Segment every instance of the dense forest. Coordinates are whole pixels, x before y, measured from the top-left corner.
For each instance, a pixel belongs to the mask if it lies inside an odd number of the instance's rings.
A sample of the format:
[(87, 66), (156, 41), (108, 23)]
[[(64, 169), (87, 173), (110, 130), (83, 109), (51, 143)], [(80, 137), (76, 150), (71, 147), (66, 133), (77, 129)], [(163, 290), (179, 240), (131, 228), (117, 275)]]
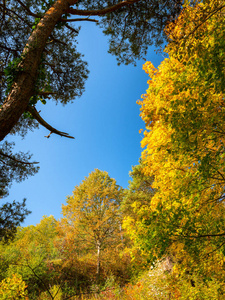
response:
[[(25, 207), (25, 203), (6, 205), (1, 208), (0, 223), (0, 299), (59, 299), (136, 299), (221, 300), (225, 298), (225, 206), (224, 199), (225, 177), (225, 107), (224, 103), (225, 83), (225, 0), (182, 1), (161, 1), (158, 7), (154, 1), (138, 1), (109, 1), (109, 7), (104, 7), (104, 1), (99, 1), (99, 7), (95, 6), (94, 1), (69, 1), (56, 21), (57, 31), (45, 37), (53, 40), (52, 44), (43, 44), (39, 54), (42, 65), (37, 79), (37, 68), (33, 72), (33, 80), (37, 80), (35, 90), (23, 87), (28, 101), (18, 113), (18, 118), (9, 125), (18, 122), (17, 130), (21, 132), (35, 126), (35, 119), (40, 120), (35, 108), (36, 101), (44, 101), (37, 92), (41, 89), (42, 95), (55, 97), (55, 101), (68, 101), (82, 91), (87, 74), (86, 64), (81, 61), (81, 56), (74, 52), (74, 62), (78, 69), (65, 80), (73, 80), (80, 71), (79, 91), (66, 85), (59, 95), (61, 73), (48, 64), (42, 55), (45, 48), (48, 57), (48, 47), (56, 47), (60, 53), (62, 44), (68, 42), (66, 51), (72, 50), (70, 40), (60, 32), (70, 15), (103, 17), (101, 25), (106, 27), (105, 34), (112, 34), (111, 52), (119, 57), (120, 62), (130, 63), (131, 51), (135, 58), (140, 57), (155, 38), (156, 45), (166, 40), (164, 51), (165, 58), (157, 69), (149, 60), (144, 64), (143, 69), (149, 76), (148, 89), (138, 102), (145, 125), (141, 145), (143, 149), (139, 162), (130, 172), (131, 180), (127, 189), (122, 188), (106, 171), (95, 169), (77, 185), (62, 207), (62, 218), (57, 220), (52, 216), (43, 216), (39, 224), (26, 227), (19, 226), (29, 212)], [(0, 127), (8, 119), (7, 109), (14, 104), (12, 99), (21, 97), (18, 86), (23, 84), (24, 69), (32, 58), (32, 37), (22, 55), (5, 68), (4, 75), (6, 79), (4, 87), (7, 97), (1, 106)], [(2, 196), (6, 195), (14, 177), (18, 176), (18, 181), (36, 173), (37, 169), (27, 156), (13, 156), (10, 145), (5, 142), (0, 150), (0, 164), (8, 167), (0, 172), (1, 177), (5, 180), (0, 187)], [(24, 1), (21, 11), (27, 14), (23, 30), (29, 35), (31, 17), (36, 18), (36, 23), (33, 29), (38, 40), (43, 38), (37, 34), (47, 23), (47, 19), (59, 6), (51, 10), (52, 1), (43, 1), (42, 7), (36, 6), (40, 18), (32, 16), (35, 6), (32, 1)], [(5, 27), (9, 33), (17, 30), (19, 24), (12, 25), (9, 19), (15, 3), (11, 0), (11, 8), (5, 0), (0, 6)], [(0, 57), (7, 65), (17, 50), (11, 38), (13, 50), (5, 49), (9, 56)], [(124, 32), (120, 51), (114, 39)], [(54, 133), (72, 138), (67, 134), (43, 124)], [(68, 72), (66, 55), (62, 59), (62, 71)], [(44, 21), (40, 21), (41, 14), (51, 6)], [(77, 34), (69, 24), (65, 29)], [(3, 125), (6, 136), (10, 129)], [(149, 13), (150, 3), (155, 12)], [(126, 24), (121, 28), (121, 18)], [(6, 222), (8, 215), (13, 221)], [(66, 41), (59, 43), (60, 37)], [(76, 4), (76, 8), (69, 7)]]

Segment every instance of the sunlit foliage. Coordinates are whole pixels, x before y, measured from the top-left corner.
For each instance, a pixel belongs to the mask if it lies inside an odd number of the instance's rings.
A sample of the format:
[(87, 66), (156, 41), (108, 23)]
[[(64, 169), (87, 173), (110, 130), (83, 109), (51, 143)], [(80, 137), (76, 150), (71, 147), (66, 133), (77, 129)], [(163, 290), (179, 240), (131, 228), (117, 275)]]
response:
[[(175, 23), (169, 24), (166, 31), (169, 39), (169, 43), (165, 50), (168, 55), (157, 69), (148, 61), (144, 66), (144, 70), (150, 75), (149, 87), (140, 104), (142, 118), (145, 122), (146, 128), (142, 142), (144, 149), (142, 155), (144, 175), (154, 178), (152, 186), (156, 192), (151, 199), (149, 204), (142, 209), (142, 215), (139, 221), (139, 232), (131, 223), (128, 229), (133, 239), (139, 241), (139, 246), (147, 252), (152, 263), (165, 255), (170, 255), (180, 270), (179, 277), (188, 272), (193, 281), (193, 287), (198, 285), (205, 284), (208, 279), (213, 281), (222, 294), (224, 277), (224, 244), (225, 228), (224, 222), (225, 210), (224, 202), (225, 168), (225, 143), (224, 139), (225, 125), (224, 102), (225, 50), (224, 38), (225, 32), (224, 1), (196, 1), (195, 6), (187, 3), (183, 11)], [(190, 299), (198, 299), (198, 296), (190, 295)], [(189, 288), (187, 284), (182, 293)], [(201, 275), (205, 281), (201, 283)], [(136, 216), (140, 215), (139, 209)]]
[(24, 299), (26, 299), (26, 296), (27, 294), (25, 282), (22, 280), (22, 276), (20, 276), (17, 274), (13, 274), (12, 277), (7, 278), (3, 280), (0, 283), (0, 299), (5, 300)]

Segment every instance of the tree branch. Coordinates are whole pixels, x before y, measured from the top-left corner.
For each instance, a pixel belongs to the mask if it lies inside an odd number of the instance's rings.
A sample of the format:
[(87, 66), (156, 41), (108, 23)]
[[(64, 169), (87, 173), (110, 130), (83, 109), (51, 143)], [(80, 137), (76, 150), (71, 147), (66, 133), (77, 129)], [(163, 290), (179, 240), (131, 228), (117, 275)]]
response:
[[(49, 66), (52, 70), (54, 73), (58, 74), (62, 73), (60, 74), (64, 73), (64, 72), (60, 70), (56, 70), (55, 65), (47, 62), (44, 62), (44, 65)], [(47, 92), (41, 92), (41, 91), (37, 94), (40, 95), (46, 95), (55, 94), (57, 93)]]
[[(190, 37), (189, 36), (195, 33), (201, 25), (202, 25), (215, 14), (220, 11), (225, 7), (225, 5), (222, 5), (222, 6), (215, 8), (208, 16), (203, 19), (203, 21), (200, 20), (200, 19), (197, 21), (202, 21), (197, 25), (195, 27), (189, 34), (182, 38), (180, 38), (181, 41), (182, 39), (186, 40)], [(178, 44), (179, 42), (179, 41), (178, 39)]]
[(94, 22), (98, 23), (99, 21), (94, 19), (84, 18), (78, 18), (74, 19), (60, 19), (61, 22), (69, 22), (84, 21)]
[(128, 1), (123, 1), (117, 4), (110, 7), (104, 8), (105, 9), (93, 10), (79, 10), (71, 8), (70, 8), (66, 11), (71, 14), (76, 15), (91, 16), (89, 15), (96, 16), (105, 15), (105, 14), (113, 12), (125, 6), (131, 5), (135, 3), (141, 1), (139, 0), (126, 0)]
[(49, 289), (48, 288), (48, 287), (45, 283), (40, 276), (37, 275), (35, 271), (29, 264), (27, 259), (26, 258), (27, 262), (27, 266), (40, 281), (46, 289), (52, 300), (53, 299), (54, 300), (54, 298), (51, 293)]
[[(188, 238), (197, 238), (212, 237), (216, 237), (225, 236), (225, 231), (224, 233), (216, 234), (212, 234), (198, 235), (182, 235), (183, 237)], [(173, 235), (176, 236), (180, 236), (178, 235)]]
[(29, 27), (31, 27), (29, 23), (25, 21), (22, 17), (12, 10), (6, 7), (4, 7), (5, 6), (0, 3), (0, 7), (3, 7), (3, 10), (5, 10), (6, 13), (6, 11), (11, 13), (17, 16), (19, 19), (27, 24), (28, 24)]
[(40, 96), (47, 97), (47, 98), (51, 95), (57, 94), (53, 92), (40, 91), (39, 93), (38, 91), (38, 95)]
[(217, 248), (210, 252), (206, 253), (207, 254), (203, 256), (205, 257), (210, 255), (216, 251), (218, 251), (218, 249), (220, 249), (225, 243), (225, 241), (221, 243)]
[(10, 48), (6, 46), (0, 44), (0, 48), (1, 48), (8, 51), (12, 52), (16, 52), (14, 53), (18, 54), (18, 50)]
[(38, 164), (40, 162), (27, 162), (19, 160), (12, 156), (8, 155), (1, 151), (3, 150), (0, 150), (0, 151), (0, 156), (3, 156), (12, 160), (18, 163), (30, 165), (34, 164)]
[(64, 25), (73, 32), (77, 34), (79, 33), (77, 30), (67, 24)]
[(45, 121), (39, 114), (34, 106), (28, 106), (27, 111), (29, 111), (34, 118), (43, 126), (47, 129), (50, 130), (50, 133), (48, 137), (50, 137), (51, 132), (52, 133), (56, 133), (55, 134), (69, 138), (74, 139), (74, 137), (68, 135), (67, 133), (59, 131), (58, 130), (54, 128)]
[(67, 44), (54, 37), (53, 35), (50, 35), (51, 41), (47, 42), (47, 44), (53, 42), (55, 42), (61, 44), (65, 46), (67, 46)]
[(3, 0), (3, 19), (5, 22), (5, 16), (6, 4), (6, 0)]
[(16, 0), (28, 13), (30, 15), (36, 18), (40, 18), (40, 15), (38, 15), (30, 11), (30, 10), (22, 1), (18, 0)]

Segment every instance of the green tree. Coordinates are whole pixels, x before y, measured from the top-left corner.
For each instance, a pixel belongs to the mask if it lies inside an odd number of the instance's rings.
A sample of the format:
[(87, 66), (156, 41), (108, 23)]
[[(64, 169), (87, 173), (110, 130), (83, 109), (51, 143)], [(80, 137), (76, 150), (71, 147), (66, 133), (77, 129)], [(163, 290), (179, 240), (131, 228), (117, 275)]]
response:
[[(6, 141), (0, 146), (0, 199), (5, 197), (9, 194), (9, 189), (13, 181), (20, 182), (25, 179), (29, 176), (34, 175), (38, 170), (39, 168), (34, 161), (34, 163), (30, 162), (31, 155), (28, 153), (24, 153), (20, 152), (15, 154), (12, 153), (14, 143), (9, 143)], [(21, 203), (13, 201), (12, 203), (7, 203), (1, 206), (0, 207), (0, 240), (8, 241), (9, 239), (13, 238), (16, 232), (16, 227), (21, 225), (25, 218), (30, 212), (26, 208), (25, 201), (21, 202)]]
[(14, 143), (8, 143), (7, 141), (2, 144), (2, 146), (0, 149), (0, 198), (6, 197), (9, 193), (9, 189), (13, 181), (20, 182), (30, 176), (34, 175), (40, 167), (36, 166), (37, 162), (30, 162), (31, 156), (29, 153), (24, 153), (20, 152), (20, 153), (13, 154), (12, 150), (13, 150)]
[(122, 220), (120, 209), (120, 205), (123, 193), (123, 189), (117, 185), (115, 179), (110, 178), (107, 172), (96, 170), (90, 173), (89, 176), (84, 179), (80, 185), (75, 187), (73, 194), (67, 198), (67, 205), (63, 205), (62, 209), (63, 217), (61, 221), (61, 228), (67, 235), (73, 248), (77, 247), (79, 252), (86, 251), (96, 252), (97, 256), (97, 278), (99, 278), (100, 274), (101, 252), (105, 249), (112, 247), (116, 247), (121, 242), (122, 236), (121, 224)]
[(24, 220), (27, 215), (31, 213), (31, 212), (26, 209), (25, 198), (22, 203), (20, 203), (13, 201), (13, 203), (7, 203), (1, 206), (0, 209), (0, 241), (7, 242), (12, 239), (13, 239), (16, 233), (17, 229), (17, 228)]

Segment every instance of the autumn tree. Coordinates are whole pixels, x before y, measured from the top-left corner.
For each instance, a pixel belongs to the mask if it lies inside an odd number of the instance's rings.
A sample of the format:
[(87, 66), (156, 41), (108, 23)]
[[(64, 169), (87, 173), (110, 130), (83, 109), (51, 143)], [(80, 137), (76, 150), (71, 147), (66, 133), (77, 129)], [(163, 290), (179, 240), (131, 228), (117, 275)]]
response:
[[(225, 234), (224, 219), (225, 212), (224, 203), (225, 170), (224, 159), (224, 119), (224, 84), (225, 74), (224, 63), (225, 59), (224, 44), (225, 27), (224, 16), (224, 1), (196, 1), (195, 6), (187, 2), (185, 7), (175, 23), (168, 24), (166, 31), (168, 35), (169, 42), (165, 50), (169, 56), (156, 68), (148, 61), (143, 67), (150, 76), (149, 87), (140, 103), (141, 107), (141, 115), (146, 127), (142, 143), (143, 149), (142, 158), (144, 165), (144, 174), (154, 178), (152, 186), (156, 191), (151, 199), (151, 203), (142, 208), (141, 212), (137, 211), (142, 221), (137, 232), (132, 231), (133, 235), (139, 240), (152, 262), (157, 260), (168, 254), (172, 255), (176, 264), (174, 280), (179, 277), (181, 282), (187, 285), (179, 290), (190, 290), (185, 299), (190, 299), (196, 290), (205, 285), (205, 298), (211, 281), (214, 281), (214, 288), (220, 296), (224, 291), (224, 270), (222, 266), (224, 259), (224, 238)], [(181, 281), (188, 276), (189, 281)]]
[(115, 179), (110, 178), (107, 172), (96, 170), (90, 173), (89, 176), (84, 179), (80, 185), (75, 187), (73, 194), (66, 199), (67, 205), (62, 205), (62, 212), (64, 217), (61, 220), (60, 226), (66, 237), (70, 242), (72, 247), (76, 249), (77, 253), (91, 252), (95, 251), (97, 256), (97, 278), (99, 278), (100, 274), (101, 252), (108, 248), (118, 246), (121, 242), (122, 237), (120, 204), (122, 199), (123, 189), (117, 185)]

